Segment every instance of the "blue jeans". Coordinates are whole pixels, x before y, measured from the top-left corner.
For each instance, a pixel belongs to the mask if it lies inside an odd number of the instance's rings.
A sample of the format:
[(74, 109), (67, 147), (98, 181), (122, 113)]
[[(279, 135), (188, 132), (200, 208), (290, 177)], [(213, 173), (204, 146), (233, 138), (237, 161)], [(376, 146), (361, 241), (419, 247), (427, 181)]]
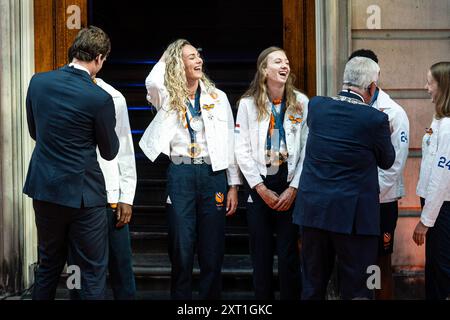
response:
[(135, 281), (132, 265), (132, 257), (129, 227), (127, 224), (121, 228), (116, 228), (116, 216), (112, 209), (107, 209), (109, 238), (109, 263), (108, 267), (111, 285), (115, 300), (130, 300), (135, 299), (136, 290)]

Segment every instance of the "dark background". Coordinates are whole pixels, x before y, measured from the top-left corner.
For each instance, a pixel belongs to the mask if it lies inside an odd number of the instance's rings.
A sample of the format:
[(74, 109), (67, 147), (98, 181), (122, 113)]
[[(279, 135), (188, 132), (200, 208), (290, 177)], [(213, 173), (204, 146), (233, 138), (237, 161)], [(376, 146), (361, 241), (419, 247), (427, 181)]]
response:
[(115, 2), (103, 0), (89, 0), (90, 11), (89, 23), (100, 27), (108, 33), (112, 42), (112, 51), (111, 58), (156, 59), (160, 56), (169, 43), (179, 38), (184, 38), (188, 40), (195, 46), (203, 48), (205, 57), (228, 59), (256, 59), (257, 55), (265, 48), (273, 45), (283, 47), (283, 29), (282, 0), (238, 0), (154, 1), (125, 1)]

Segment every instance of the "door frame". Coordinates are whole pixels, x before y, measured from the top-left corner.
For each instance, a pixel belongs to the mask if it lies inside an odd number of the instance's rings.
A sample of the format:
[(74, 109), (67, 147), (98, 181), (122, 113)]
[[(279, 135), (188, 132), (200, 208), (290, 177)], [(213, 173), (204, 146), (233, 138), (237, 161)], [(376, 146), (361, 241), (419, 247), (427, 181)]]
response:
[(315, 0), (283, 0), (283, 42), (286, 53), (290, 61), (291, 71), (296, 77), (296, 86), (310, 97), (316, 95), (316, 8)]
[[(68, 63), (67, 51), (81, 28), (87, 27), (88, 23), (88, 0), (34, 0), (34, 17), (35, 39), (35, 68), (36, 72), (43, 72), (56, 69)], [(72, 10), (73, 6), (79, 7), (79, 12), (80, 28), (71, 28), (70, 23), (71, 19), (79, 13)]]
[[(67, 50), (74, 39), (79, 29), (67, 29), (68, 7), (76, 4), (80, 9), (81, 27), (87, 27), (90, 7), (87, 0), (34, 0), (35, 54), (36, 72), (40, 72), (52, 70), (62, 66), (67, 63)], [(283, 45), (290, 62), (292, 72), (296, 77), (296, 86), (310, 97), (316, 95), (316, 35), (315, 0), (283, 0)]]

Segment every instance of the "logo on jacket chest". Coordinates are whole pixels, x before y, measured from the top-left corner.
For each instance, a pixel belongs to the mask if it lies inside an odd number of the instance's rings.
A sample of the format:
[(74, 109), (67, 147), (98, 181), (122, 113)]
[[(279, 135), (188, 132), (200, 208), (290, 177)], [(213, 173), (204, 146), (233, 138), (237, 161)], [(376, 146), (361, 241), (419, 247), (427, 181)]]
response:
[(296, 115), (289, 115), (289, 121), (290, 121), (292, 125), (297, 125), (302, 123), (303, 121), (303, 115), (298, 116)]
[(214, 107), (216, 107), (214, 103), (210, 104), (203, 104), (202, 109), (206, 111), (206, 115), (208, 119), (208, 120), (213, 121), (214, 119), (214, 115), (212, 111), (216, 108)]
[(203, 109), (207, 111), (209, 111), (215, 108), (215, 104), (205, 104), (202, 106), (202, 110)]
[(289, 133), (290, 133), (295, 135), (300, 125), (302, 124), (303, 120), (303, 116), (301, 113), (300, 115), (296, 114), (294, 115), (290, 115), (288, 116), (289, 122), (291, 126), (290, 127)]

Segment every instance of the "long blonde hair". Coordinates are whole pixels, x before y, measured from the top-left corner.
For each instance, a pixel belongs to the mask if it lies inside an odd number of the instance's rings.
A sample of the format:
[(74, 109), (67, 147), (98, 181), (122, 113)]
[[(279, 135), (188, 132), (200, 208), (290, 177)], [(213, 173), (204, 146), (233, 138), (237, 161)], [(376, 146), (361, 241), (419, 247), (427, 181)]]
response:
[(433, 77), (436, 81), (438, 85), (438, 93), (435, 105), (436, 114), (435, 116), (437, 120), (441, 119), (445, 117), (450, 117), (450, 62), (439, 62), (431, 66), (430, 70)]
[[(164, 83), (169, 95), (169, 109), (176, 111), (183, 115), (186, 110), (186, 102), (189, 96), (189, 91), (187, 87), (187, 81), (185, 71), (185, 66), (182, 57), (182, 50), (184, 46), (191, 45), (190, 42), (184, 39), (178, 39), (170, 44), (164, 53), (164, 57), (166, 65), (165, 79)], [(213, 93), (215, 90), (215, 86), (213, 82), (207, 78), (207, 76), (203, 73), (201, 80), (205, 86), (208, 93)]]
[[(268, 56), (272, 53), (278, 51), (285, 53), (284, 50), (278, 47), (272, 46), (262, 51), (257, 60), (257, 70), (248, 90), (244, 94), (241, 98), (250, 97), (254, 97), (258, 113), (258, 122), (269, 116), (266, 106), (268, 96), (267, 89), (267, 78), (264, 71), (267, 67)], [(295, 90), (299, 91), (294, 87), (295, 77), (291, 72), (289, 75), (285, 85), (284, 93), (286, 101), (286, 110), (293, 113), (300, 113), (303, 111), (303, 107), (297, 100)]]

